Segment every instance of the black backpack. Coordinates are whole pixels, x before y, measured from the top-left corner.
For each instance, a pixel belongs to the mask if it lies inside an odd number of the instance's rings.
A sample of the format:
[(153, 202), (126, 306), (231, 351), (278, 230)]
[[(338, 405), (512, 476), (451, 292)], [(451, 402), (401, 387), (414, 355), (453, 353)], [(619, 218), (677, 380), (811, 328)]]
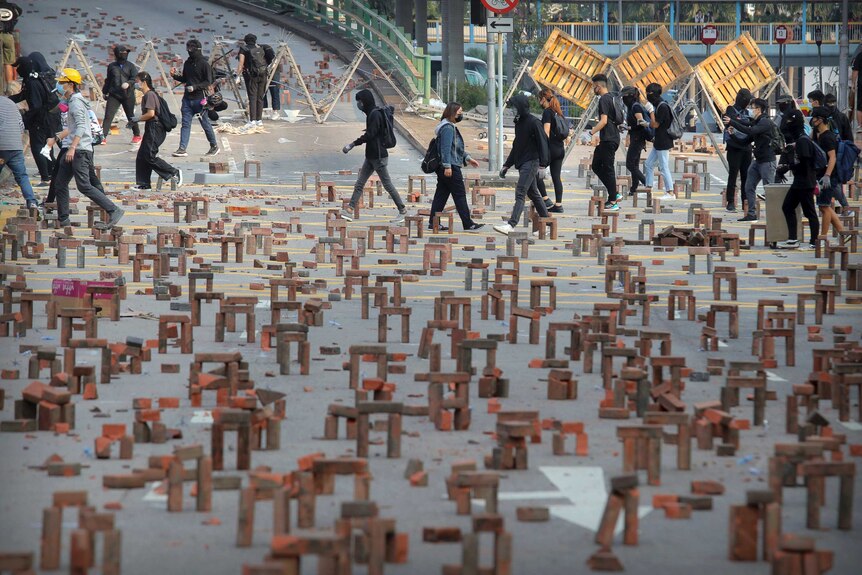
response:
[(47, 94), (43, 109), (50, 112), (56, 108), (60, 102), (59, 96), (55, 90), (53, 85), (49, 85), (47, 78), (41, 73), (39, 73), (38, 80), (45, 90)]
[(394, 130), (394, 108), (391, 106), (383, 106), (376, 109), (382, 114), (383, 119), (384, 129), (380, 136), (382, 145), (388, 149), (394, 148), (396, 146), (397, 142)]
[(177, 118), (171, 111), (166, 101), (158, 93), (157, 95), (159, 102), (159, 112), (158, 110), (157, 118), (166, 132), (168, 132), (177, 127), (178, 123)]
[(777, 125), (773, 122), (770, 133), (770, 146), (774, 153), (778, 154), (782, 153), (786, 146), (785, 140), (779, 129)]
[(435, 173), (441, 164), (441, 158), (439, 142), (436, 136), (429, 142), (421, 166), (422, 171), (427, 174)]
[(260, 45), (256, 45), (248, 49), (248, 56), (246, 59), (245, 66), (250, 76), (255, 77), (260, 76), (265, 74), (267, 66), (265, 51)]
[(570, 129), (569, 123), (564, 116), (554, 113), (554, 120), (551, 125), (551, 133), (554, 139), (561, 142), (565, 141), (569, 137)]
[(627, 109), (623, 102), (622, 98), (618, 92), (611, 93), (612, 97), (614, 113), (614, 118), (609, 120), (616, 124), (617, 129), (621, 131), (626, 127)]

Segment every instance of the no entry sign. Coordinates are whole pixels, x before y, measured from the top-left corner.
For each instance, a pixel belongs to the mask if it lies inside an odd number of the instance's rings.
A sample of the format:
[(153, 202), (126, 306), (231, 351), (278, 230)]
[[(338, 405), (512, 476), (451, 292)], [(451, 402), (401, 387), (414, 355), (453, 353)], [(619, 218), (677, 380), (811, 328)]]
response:
[(774, 30), (774, 38), (776, 43), (780, 44), (784, 44), (789, 38), (789, 33), (788, 28), (784, 25), (777, 25)]
[(510, 12), (517, 6), (519, 0), (481, 0), (482, 4), (489, 10), (498, 14), (504, 14)]
[(716, 42), (718, 33), (717, 32), (717, 28), (713, 25), (705, 25), (702, 29), (701, 36), (701, 40), (703, 44), (708, 45), (712, 45)]

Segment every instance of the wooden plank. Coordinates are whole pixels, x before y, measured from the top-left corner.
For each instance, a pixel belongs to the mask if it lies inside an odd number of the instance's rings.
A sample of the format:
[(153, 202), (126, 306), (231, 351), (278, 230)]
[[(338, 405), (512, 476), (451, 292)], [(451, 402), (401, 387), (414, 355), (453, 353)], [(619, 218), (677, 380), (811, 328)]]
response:
[(596, 74), (609, 71), (611, 61), (591, 48), (559, 30), (555, 28), (549, 36), (530, 71), (531, 76), (539, 84), (553, 89), (562, 96), (582, 107), (586, 107), (592, 99), (591, 86), (591, 77)]
[(769, 85), (777, 76), (772, 68), (748, 33), (744, 33), (741, 37), (731, 42), (699, 64), (696, 68), (709, 94), (717, 108), (723, 110), (733, 103), (738, 90), (745, 87), (755, 93)]
[(690, 75), (692, 69), (682, 52), (665, 27), (660, 27), (645, 38), (634, 47), (615, 60), (612, 65), (626, 84), (637, 86), (644, 92), (647, 85), (654, 82), (660, 84), (664, 89)]

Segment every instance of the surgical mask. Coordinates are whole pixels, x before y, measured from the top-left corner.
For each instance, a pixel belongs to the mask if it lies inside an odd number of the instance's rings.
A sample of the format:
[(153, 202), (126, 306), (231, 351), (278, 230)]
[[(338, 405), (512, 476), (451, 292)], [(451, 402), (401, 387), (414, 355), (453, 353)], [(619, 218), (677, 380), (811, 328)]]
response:
[(463, 113), (459, 113), (455, 118), (455, 122), (457, 123), (462, 121), (463, 119)]
[(60, 82), (56, 82), (54, 89), (55, 92), (62, 94), (64, 93), (64, 88), (62, 84)]

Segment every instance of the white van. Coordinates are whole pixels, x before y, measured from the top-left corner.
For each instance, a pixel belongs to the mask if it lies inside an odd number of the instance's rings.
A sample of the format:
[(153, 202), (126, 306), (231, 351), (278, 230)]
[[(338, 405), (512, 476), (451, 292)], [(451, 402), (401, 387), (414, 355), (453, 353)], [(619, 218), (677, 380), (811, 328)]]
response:
[[(464, 64), (466, 81), (471, 85), (480, 86), (484, 86), (487, 80), (488, 75), (487, 64), (483, 60), (467, 56), (464, 56)], [(438, 75), (442, 72), (442, 59), (441, 55), (431, 56), (431, 85), (436, 91)]]

